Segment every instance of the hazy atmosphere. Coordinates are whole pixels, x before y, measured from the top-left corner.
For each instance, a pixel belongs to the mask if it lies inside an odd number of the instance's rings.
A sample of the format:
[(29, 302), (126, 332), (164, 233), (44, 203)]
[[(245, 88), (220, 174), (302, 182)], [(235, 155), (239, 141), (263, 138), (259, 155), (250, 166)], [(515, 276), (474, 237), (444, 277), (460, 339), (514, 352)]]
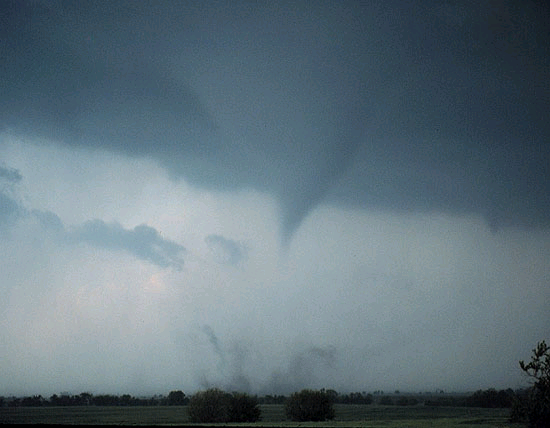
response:
[(550, 15), (544, 2), (518, 1), (108, 1), (2, 0), (0, 8), (0, 395), (74, 393), (157, 394), (180, 388), (187, 394), (209, 386), (260, 394), (286, 394), (305, 387), (355, 391), (470, 391), (482, 388), (514, 388), (527, 385), (517, 360), (528, 359), (537, 341), (550, 338)]

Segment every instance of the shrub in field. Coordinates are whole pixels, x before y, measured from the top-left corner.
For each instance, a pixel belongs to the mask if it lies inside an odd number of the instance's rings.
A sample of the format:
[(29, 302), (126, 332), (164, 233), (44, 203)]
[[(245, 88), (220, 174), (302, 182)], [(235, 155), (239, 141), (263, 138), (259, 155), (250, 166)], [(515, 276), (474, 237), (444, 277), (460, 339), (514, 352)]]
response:
[(216, 388), (212, 388), (205, 391), (198, 392), (191, 397), (188, 407), (188, 412), (191, 422), (200, 423), (231, 422), (257, 422), (260, 418), (261, 412), (256, 398), (244, 393), (236, 393), (230, 394)]
[(167, 404), (170, 405), (183, 405), (187, 404), (188, 400), (184, 393), (180, 390), (176, 390), (170, 392), (167, 398)]
[(244, 393), (236, 393), (238, 392), (232, 394), (230, 398), (229, 419), (230, 422), (255, 422), (260, 420), (261, 411), (259, 407), (257, 398)]
[(212, 388), (205, 391), (200, 391), (194, 394), (189, 401), (188, 410), (189, 417), (191, 421), (196, 423), (227, 422), (229, 418), (229, 401), (230, 395), (217, 388)]
[(331, 396), (324, 391), (318, 391), (305, 389), (291, 395), (287, 400), (285, 408), (287, 418), (293, 421), (321, 421), (333, 419), (335, 415)]

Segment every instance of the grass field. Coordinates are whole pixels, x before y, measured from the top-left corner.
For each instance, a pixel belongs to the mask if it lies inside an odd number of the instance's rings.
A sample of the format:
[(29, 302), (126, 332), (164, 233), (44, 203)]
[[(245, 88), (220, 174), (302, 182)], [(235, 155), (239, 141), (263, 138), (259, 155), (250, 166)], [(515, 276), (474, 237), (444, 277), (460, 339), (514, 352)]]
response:
[[(335, 405), (336, 415), (334, 421), (298, 423), (286, 421), (283, 405), (262, 405), (262, 421), (252, 424), (220, 424), (220, 426), (285, 427), (358, 427), (389, 428), (406, 427), (469, 428), (524, 427), (520, 424), (511, 424), (507, 421), (509, 409), (487, 409), (477, 408), (413, 406), (409, 407), (370, 405)], [(0, 423), (31, 424), (66, 424), (85, 425), (90, 424), (113, 425), (189, 425), (186, 406), (152, 406), (148, 407), (134, 406), (125, 407), (97, 406), (76, 407), (36, 407), (0, 408)]]

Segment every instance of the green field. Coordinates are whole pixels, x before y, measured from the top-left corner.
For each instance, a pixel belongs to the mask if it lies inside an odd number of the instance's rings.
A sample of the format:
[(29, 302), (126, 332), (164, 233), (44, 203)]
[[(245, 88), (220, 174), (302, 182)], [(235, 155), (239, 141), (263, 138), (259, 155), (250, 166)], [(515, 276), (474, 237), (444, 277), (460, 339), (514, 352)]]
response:
[[(467, 428), (524, 427), (520, 424), (511, 424), (507, 421), (509, 409), (493, 409), (448, 407), (406, 406), (354, 405), (335, 404), (336, 416), (333, 421), (323, 422), (294, 423), (286, 420), (283, 405), (261, 405), (262, 413), (262, 421), (251, 424), (220, 424), (220, 426), (289, 427), (374, 427), (378, 428), (411, 427), (434, 427)], [(0, 423), (33, 424), (73, 424), (82, 425), (87, 424), (118, 425), (191, 425), (188, 420), (186, 406), (130, 406), (126, 407), (96, 406), (76, 407), (34, 407), (0, 408)]]

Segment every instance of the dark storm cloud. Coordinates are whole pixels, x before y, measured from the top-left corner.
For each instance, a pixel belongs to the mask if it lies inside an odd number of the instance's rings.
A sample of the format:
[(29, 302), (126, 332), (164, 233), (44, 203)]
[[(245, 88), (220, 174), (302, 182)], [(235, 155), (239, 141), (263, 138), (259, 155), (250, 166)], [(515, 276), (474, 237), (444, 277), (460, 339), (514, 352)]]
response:
[(235, 266), (239, 264), (246, 256), (246, 250), (243, 245), (233, 240), (225, 238), (219, 235), (210, 235), (205, 238), (206, 243), (212, 252), (217, 262), (224, 264), (229, 264)]
[(4, 2), (2, 33), (2, 124), (15, 132), (47, 137), (71, 145), (101, 148), (158, 159), (175, 174), (195, 184), (217, 189), (234, 189), (251, 186), (278, 196), (281, 204), (283, 236), (287, 241), (306, 215), (320, 202), (405, 212), (441, 212), (484, 215), (493, 231), (505, 226), (550, 226), (549, 141), (550, 58), (549, 15), (547, 6), (510, 0), (499, 2), (318, 2), (312, 3), (280, 2), (264, 6), (243, 2), (88, 2)]
[[(211, 125), (197, 98), (183, 82), (170, 79), (167, 70), (152, 63), (156, 51), (165, 52), (168, 43), (156, 38), (151, 39), (138, 28), (149, 25), (143, 14), (148, 12), (143, 2), (120, 2), (106, 9), (93, 2), (77, 5), (70, 2), (28, 2), (8, 1), (3, 4), (2, 51), (4, 60), (3, 77), (3, 106), (1, 110), (3, 125), (20, 131), (24, 135), (59, 139), (69, 144), (84, 145), (119, 150), (136, 155), (148, 155), (154, 152), (174, 151), (184, 137), (188, 144), (198, 144), (191, 128)], [(170, 13), (164, 10), (163, 18), (168, 20)], [(139, 34), (143, 34), (144, 39), (140, 41)]]
[(179, 244), (162, 238), (158, 231), (153, 228), (146, 225), (140, 225), (131, 230), (125, 229), (118, 223), (106, 223), (101, 220), (95, 220), (87, 222), (70, 232), (69, 237), (79, 242), (84, 242), (102, 248), (126, 251), (140, 259), (148, 261), (161, 267), (170, 267), (181, 268), (184, 262), (180, 255), (185, 252), (185, 248)]

